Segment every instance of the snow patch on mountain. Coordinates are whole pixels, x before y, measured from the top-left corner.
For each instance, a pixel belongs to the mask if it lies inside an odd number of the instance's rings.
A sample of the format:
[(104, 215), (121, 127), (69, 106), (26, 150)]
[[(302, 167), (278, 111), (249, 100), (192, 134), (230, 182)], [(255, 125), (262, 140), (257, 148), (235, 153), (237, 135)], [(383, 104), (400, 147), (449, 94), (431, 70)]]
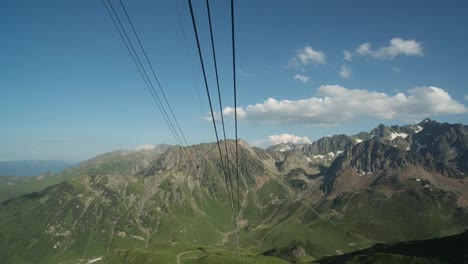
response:
[(278, 151), (283, 152), (291, 150), (291, 147), (289, 145), (287, 145), (283, 147)]
[(413, 127), (414, 133), (418, 133), (423, 130), (423, 127), (422, 127), (418, 125), (418, 126), (414, 128)]
[(389, 137), (390, 140), (393, 140), (398, 137), (406, 138), (409, 135), (405, 133), (400, 133), (392, 132)]

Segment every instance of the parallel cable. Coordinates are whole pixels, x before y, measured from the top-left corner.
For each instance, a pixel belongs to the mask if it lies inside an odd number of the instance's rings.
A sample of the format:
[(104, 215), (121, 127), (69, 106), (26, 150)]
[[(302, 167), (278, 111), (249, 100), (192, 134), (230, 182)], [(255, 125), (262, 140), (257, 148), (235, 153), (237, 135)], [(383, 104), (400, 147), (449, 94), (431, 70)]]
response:
[(178, 121), (166, 96), (161, 84), (149, 59), (140, 39), (138, 34), (122, 1), (123, 0), (119, 0), (120, 3), (129, 22), (138, 42), (146, 60), (156, 81), (160, 91), (163, 96), (164, 99), (174, 120), (179, 131), (183, 139), (186, 146), (188, 146), (188, 144), (184, 134), (183, 133)]
[(236, 169), (237, 191), (237, 199), (238, 215), (240, 211), (240, 200), (239, 195), (240, 197), (239, 184), (239, 166), (238, 143), (238, 136), (237, 113), (237, 94), (236, 71), (236, 66), (235, 43), (235, 33), (234, 28), (235, 30), (234, 17), (234, 0), (231, 0), (231, 20), (232, 42), (232, 52), (233, 72), (233, 76), (234, 98), (234, 102), (235, 124), (235, 139), (236, 145), (235, 149), (236, 159), (236, 163), (237, 169)]
[[(165, 102), (167, 105), (172, 117), (185, 144), (189, 153), (189, 156), (186, 152), (184, 148), (182, 148), (183, 152), (187, 156), (194, 167), (196, 167), (193, 160), (194, 156), (192, 150), (188, 147), (188, 143), (186, 138), (177, 119), (171, 106), (169, 102), (162, 86), (149, 59), (149, 58), (137, 32), (122, 0), (119, 1), (130, 25), (137, 40), (145, 58), (147, 63), (149, 66), (153, 76), (163, 97)], [(182, 147), (184, 144), (181, 143)], [(175, 127), (174, 128), (175, 131)]]
[[(172, 111), (172, 115), (179, 129), (180, 133), (184, 140), (186, 148), (184, 148), (184, 144), (180, 138), (174, 125), (154, 87), (136, 51), (121, 22), (117, 13), (113, 7), (112, 3), (108, 0), (109, 4), (110, 5), (125, 36), (131, 48), (135, 54), (136, 60), (139, 63), (136, 63), (138, 70), (141, 67), (143, 74), (140, 72), (142, 74), (146, 84), (151, 94), (164, 118), (166, 123), (169, 127), (172, 134), (180, 146), (185, 156), (189, 159), (189, 163), (193, 166), (194, 170), (197, 171), (196, 165), (194, 160), (194, 156), (192, 150), (188, 148), (188, 144), (186, 140), (182, 130), (178, 124), (177, 119)], [(124, 42), (126, 45), (128, 50), (129, 50), (128, 46), (124, 40)], [(157, 78), (155, 75), (154, 70), (153, 71), (154, 77)], [(148, 79), (149, 85), (147, 84), (146, 79)], [(143, 50), (143, 48), (140, 42), (140, 46)], [(131, 52), (132, 57), (133, 59), (133, 53)], [(147, 59), (149, 64), (148, 57)], [(168, 103), (168, 101), (165, 102)]]
[(205, 86), (208, 99), (211, 113), (212, 121), (216, 137), (219, 154), (221, 159), (221, 163), (223, 171), (228, 194), (230, 200), (231, 210), (234, 211), (232, 196), (232, 184), (230, 189), (229, 185), (226, 170), (224, 164), (221, 148), (219, 143), (219, 139), (216, 125), (215, 120), (213, 108), (207, 79), (203, 59), (202, 53), (199, 40), (198, 33), (194, 16), (193, 8), (192, 4), (192, 0), (188, 0), (193, 27), (197, 44), (198, 52), (203, 74)]
[(210, 33), (213, 58), (215, 73), (217, 86), (218, 96), (219, 101), (220, 113), (222, 124), (224, 140), (225, 151), (226, 155), (226, 159), (228, 175), (232, 187), (232, 179), (230, 171), (229, 161), (229, 157), (227, 145), (227, 140), (226, 136), (225, 127), (224, 117), (222, 103), (220, 88), (219, 82), (218, 71), (216, 56), (214, 40), (212, 27), (212, 23), (210, 9), (209, 0), (206, 0), (207, 13), (208, 17)]
[[(240, 220), (240, 200), (239, 177), (239, 167), (238, 144), (238, 137), (237, 114), (237, 92), (236, 71), (235, 38), (235, 34), (234, 11), (234, 0), (231, 0), (231, 23), (232, 43), (232, 47), (233, 77), (234, 99), (235, 124), (235, 141), (236, 145), (235, 149), (236, 159), (236, 163), (237, 169), (236, 168), (237, 191), (237, 220)], [(239, 229), (238, 229), (236, 238), (237, 246), (238, 257), (240, 262), (241, 258), (239, 252), (240, 245), (239, 244)], [(239, 228), (238, 224), (237, 227)]]
[[(190, 56), (190, 52), (188, 47), (188, 43), (182, 20), (180, 8), (178, 0), (176, 0), (176, 6), (178, 18), (179, 25), (181, 29), (181, 32), (184, 42), (185, 49), (187, 58), (189, 62), (190, 67), (192, 74), (192, 78), (193, 78), (196, 89), (197, 96), (202, 114), (203, 116), (206, 112), (205, 109), (202, 104), (200, 87), (199, 87), (194, 68), (192, 61), (192, 57)], [(203, 122), (204, 125), (206, 130), (208, 130), (208, 126), (207, 126), (206, 122)], [(211, 134), (208, 134), (210, 141), (214, 141), (215, 140), (211, 138)]]
[[(140, 73), (157, 106), (176, 141), (180, 146), (185, 156), (189, 159), (189, 163), (193, 166), (194, 170), (197, 171), (196, 165), (194, 161), (194, 156), (191, 149), (188, 146), (188, 144), (181, 128), (177, 121), (177, 120), (171, 108), (172, 115), (178, 127), (180, 133), (184, 140), (183, 143), (161, 100), (156, 91), (153, 84), (146, 71), (123, 25), (121, 21), (110, 0), (107, 0), (123, 32), (123, 35), (115, 20), (108, 9), (107, 4), (105, 6), (124, 43)], [(152, 67), (153, 75), (158, 82), (161, 91), (163, 92), (159, 82)], [(141, 41), (140, 46), (144, 52), (144, 50)], [(150, 64), (149, 60), (145, 53), (148, 64)], [(170, 106), (166, 97), (166, 102), (170, 108)], [(187, 148), (187, 151), (184, 147), (184, 143)], [(136, 31), (134, 31), (137, 38)], [(126, 37), (127, 43), (125, 40)], [(132, 28), (134, 29), (132, 24)], [(188, 150), (189, 154), (187, 154)], [(124, 6), (121, 7), (125, 8)], [(129, 17), (126, 18), (130, 19)], [(129, 48), (128, 43), (130, 46)]]
[[(101, 0), (104, 5), (110, 17), (120, 36), (126, 47), (128, 52), (130, 53), (131, 57), (141, 76), (152, 97), (170, 130), (172, 134), (177, 142), (177, 143), (181, 144), (181, 143), (172, 127), (169, 124), (167, 117), (163, 114), (163, 110), (161, 105), (159, 104), (157, 99), (153, 93), (147, 79), (145, 77), (144, 72), (143, 74), (144, 69), (141, 69), (137, 61), (137, 55), (136, 53), (134, 54), (129, 46), (129, 44), (131, 45), (131, 43), (128, 38), (126, 42), (123, 34), (122, 33), (123, 30), (125, 34), (125, 29), (124, 29), (121, 24), (120, 24), (122, 28), (122, 31), (114, 18), (109, 8), (106, 3), (106, 0)], [(112, 8), (116, 17), (117, 17), (118, 20), (117, 14), (116, 14), (114, 9)], [(109, 1), (110, 6), (112, 7), (112, 5)], [(127, 41), (130, 43), (127, 45)], [(135, 52), (134, 48), (133, 51)]]
[(182, 141), (179, 136), (166, 110), (159, 96), (156, 92), (156, 90), (154, 87), (153, 83), (149, 77), (142, 62), (141, 62), (140, 58), (133, 45), (121, 21), (110, 0), (107, 0), (114, 14), (117, 19), (117, 21), (122, 29), (125, 36), (130, 45), (131, 48), (135, 54), (137, 59), (138, 63), (142, 69), (144, 74), (148, 80), (148, 81), (150, 85), (151, 89), (156, 97), (157, 100), (161, 106), (163, 113), (167, 118), (169, 122), (169, 126), (173, 129), (177, 138), (176, 140), (177, 140), (180, 145), (183, 145)]
[(118, 23), (122, 29), (123, 32), (132, 50), (135, 54), (135, 56), (146, 78), (147, 78), (151, 88), (157, 100), (161, 106), (162, 112), (167, 118), (168, 124), (174, 130), (176, 138), (176, 140), (179, 144), (183, 146), (183, 144), (165, 108), (163, 105), (161, 100), (158, 94), (157, 94), (153, 84), (146, 71), (129, 37), (121, 21), (110, 0), (107, 0), (116, 18)]

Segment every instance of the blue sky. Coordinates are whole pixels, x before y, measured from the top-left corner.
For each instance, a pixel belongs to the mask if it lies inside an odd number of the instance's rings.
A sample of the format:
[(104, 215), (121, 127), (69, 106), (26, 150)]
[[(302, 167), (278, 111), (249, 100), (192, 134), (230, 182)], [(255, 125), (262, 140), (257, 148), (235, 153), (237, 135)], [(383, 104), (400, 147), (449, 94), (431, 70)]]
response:
[[(412, 123), (430, 117), (439, 121), (468, 123), (467, 107), (468, 57), (466, 26), (468, 22), (468, 3), (463, 1), (267, 1), (236, 0), (237, 74), (238, 78), (239, 136), (250, 143), (264, 145), (289, 140), (299, 142), (312, 141), (329, 134), (351, 134), (369, 130), (381, 123), (390, 125)], [(104, 152), (120, 149), (132, 149), (144, 144), (175, 143), (111, 21), (101, 1), (22, 0), (5, 2), (0, 12), (0, 29), (3, 34), (0, 52), (0, 125), (0, 160), (41, 159), (83, 160)], [(215, 140), (212, 125), (206, 121), (209, 108), (205, 93), (186, 1), (124, 1), (138, 31), (169, 100), (190, 144)], [(218, 0), (211, 3), (223, 101), (224, 106), (233, 107), (230, 39), (229, 0)], [(207, 28), (207, 20), (203, 1), (193, 0), (212, 94), (216, 95)], [(233, 123), (229, 109), (225, 109), (228, 137), (233, 137)], [(187, 40), (185, 45), (181, 23)]]

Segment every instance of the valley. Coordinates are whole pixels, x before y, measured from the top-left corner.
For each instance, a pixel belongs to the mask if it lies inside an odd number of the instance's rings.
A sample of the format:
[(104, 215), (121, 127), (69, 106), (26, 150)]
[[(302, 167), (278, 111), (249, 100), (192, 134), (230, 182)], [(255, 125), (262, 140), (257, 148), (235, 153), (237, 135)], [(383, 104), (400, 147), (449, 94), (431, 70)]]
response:
[[(459, 234), (468, 228), (468, 180), (467, 176), (468, 126), (460, 124), (440, 123), (427, 119), (415, 125), (389, 127), (381, 125), (370, 131), (351, 136), (337, 135), (322, 138), (309, 144), (293, 144), (273, 146), (266, 149), (253, 147), (242, 141), (239, 145), (239, 186), (234, 178), (232, 196), (226, 187), (215, 143), (204, 143), (187, 147), (169, 146), (163, 150), (116, 151), (98, 156), (52, 176), (55, 180), (27, 194), (18, 193), (17, 197), (4, 200), (0, 206), (0, 263), (292, 263), (310, 263), (327, 256), (339, 255), (371, 247), (376, 244), (436, 238)], [(228, 140), (228, 157), (234, 157), (235, 141)], [(232, 158), (228, 161), (228, 174), (235, 177), (235, 164)]]

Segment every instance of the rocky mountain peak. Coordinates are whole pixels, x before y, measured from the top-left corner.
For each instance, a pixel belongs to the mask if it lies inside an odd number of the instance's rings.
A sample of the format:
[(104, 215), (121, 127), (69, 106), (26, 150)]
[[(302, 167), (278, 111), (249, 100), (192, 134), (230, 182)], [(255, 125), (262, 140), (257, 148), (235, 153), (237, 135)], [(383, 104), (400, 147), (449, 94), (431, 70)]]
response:
[(267, 150), (278, 151), (282, 152), (289, 151), (296, 149), (298, 147), (300, 147), (300, 145), (290, 142), (286, 142), (288, 143), (279, 143), (279, 144), (268, 147)]
[(329, 153), (333, 153), (333, 155), (337, 155), (346, 149), (354, 144), (353, 140), (349, 137), (343, 134), (341, 135), (334, 135), (330, 137), (324, 137), (310, 144), (305, 144), (303, 148), (304, 152), (308, 155), (328, 155)]
[(342, 171), (350, 167), (354, 169), (359, 173), (371, 173), (376, 171), (390, 169), (390, 168), (394, 169), (399, 168), (416, 161), (411, 154), (400, 149), (381, 142), (375, 139), (371, 139), (347, 149), (345, 153), (334, 161), (330, 167), (331, 171), (336, 174), (338, 171)]
[(414, 160), (407, 152), (403, 151), (398, 148), (390, 146), (381, 142), (377, 140), (368, 140), (360, 144), (359, 144), (352, 148), (351, 153), (351, 160), (350, 165), (360, 171), (373, 172), (371, 171), (383, 170), (391, 168), (397, 168), (414, 162)]

